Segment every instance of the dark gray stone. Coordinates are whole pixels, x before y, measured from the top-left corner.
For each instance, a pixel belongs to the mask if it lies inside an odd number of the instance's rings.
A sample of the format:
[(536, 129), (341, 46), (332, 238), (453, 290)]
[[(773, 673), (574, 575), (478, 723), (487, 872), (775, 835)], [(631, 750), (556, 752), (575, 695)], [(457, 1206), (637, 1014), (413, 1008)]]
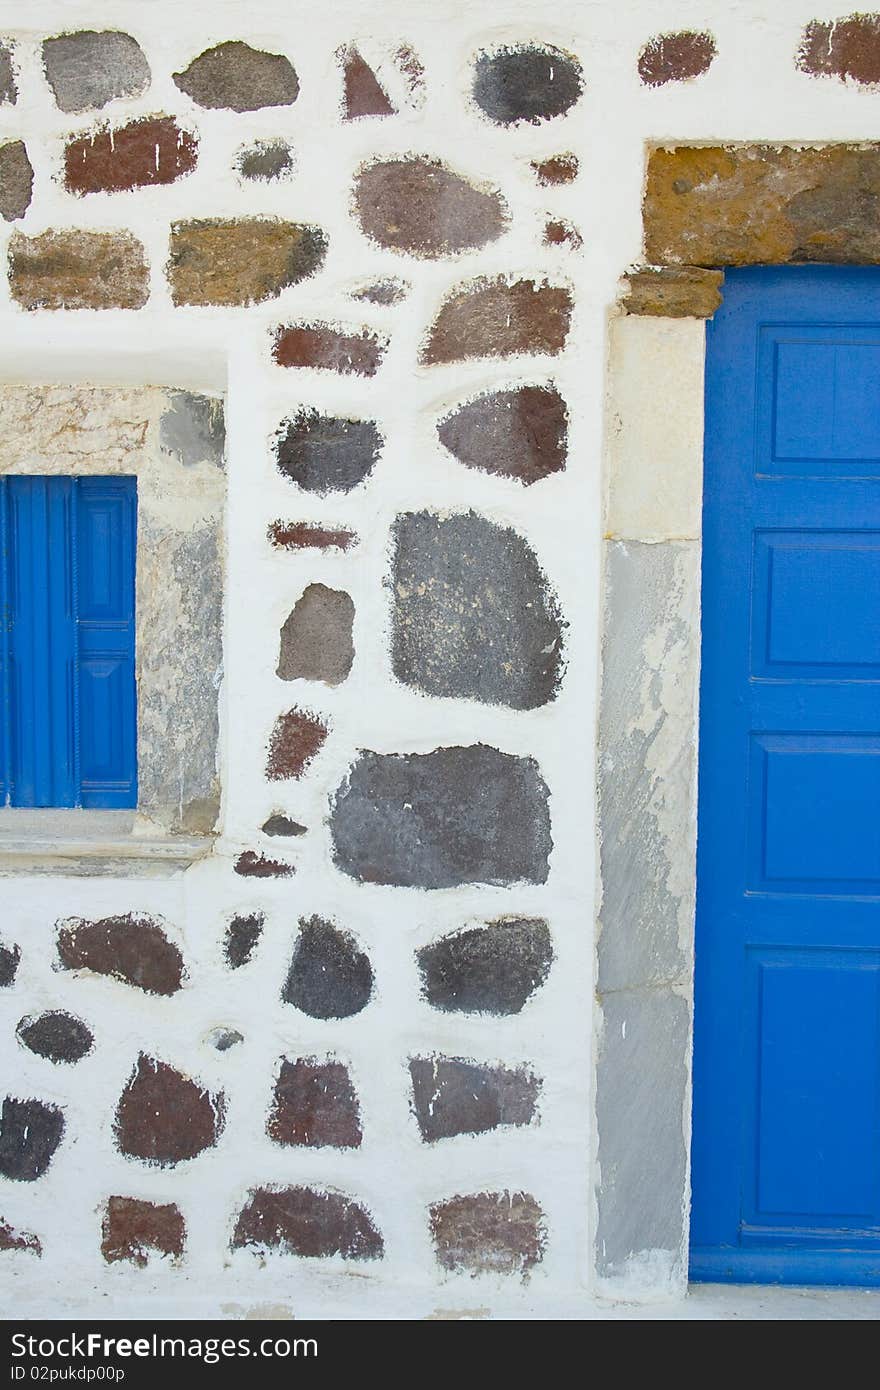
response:
[(31, 1051), (55, 1063), (75, 1063), (88, 1054), (94, 1044), (94, 1037), (88, 1026), (81, 1020), (63, 1011), (50, 1011), (36, 1018), (23, 1018), (16, 1031), (21, 1042)]
[(422, 948), (416, 955), (423, 980), (423, 996), (435, 1007), (446, 1012), (481, 1013), (508, 1015), (518, 1013), (547, 976), (553, 956), (548, 924), (543, 919), (500, 919), (483, 927), (464, 930), (446, 936)]
[(503, 126), (525, 121), (533, 124), (564, 114), (575, 104), (583, 90), (581, 66), (574, 57), (550, 46), (525, 45), (501, 48), (492, 53), (481, 53), (476, 60), (473, 91), (475, 103), (494, 122)]
[(21, 956), (21, 951), (18, 945), (7, 946), (0, 944), (0, 987), (7, 987), (13, 984)]
[(160, 441), (162, 449), (178, 458), (184, 466), (193, 466), (206, 461), (221, 470), (224, 466), (225, 438), (225, 420), (222, 400), (187, 391), (169, 393), (170, 404), (160, 420)]
[(224, 949), (225, 957), (230, 968), (236, 969), (248, 963), (255, 947), (261, 936), (265, 921), (264, 915), (258, 912), (247, 915), (239, 915), (232, 918), (227, 928)]
[(312, 1017), (324, 1019), (349, 1017), (360, 1012), (368, 1004), (373, 988), (373, 972), (368, 957), (358, 948), (353, 935), (318, 917), (301, 920), (299, 934), (281, 999)]
[(150, 81), (150, 70), (139, 44), (130, 35), (117, 31), (80, 31), (50, 38), (43, 42), (42, 55), (47, 79), (59, 108), (67, 113), (101, 108), (115, 98), (136, 96), (145, 91)]
[(294, 167), (294, 156), (292, 148), (284, 141), (279, 139), (258, 142), (239, 151), (236, 157), (236, 167), (241, 177), (250, 181), (273, 181), (291, 173)]
[(323, 495), (333, 491), (349, 492), (366, 478), (373, 470), (384, 442), (374, 422), (323, 416), (313, 411), (302, 411), (283, 426), (278, 438), (276, 453), (278, 470), (305, 491)]
[(17, 89), (12, 60), (12, 49), (7, 43), (0, 43), (0, 104), (14, 104), (17, 99)]
[(213, 1031), (210, 1038), (212, 1044), (218, 1052), (224, 1052), (243, 1042), (244, 1038), (240, 1032), (234, 1029), (220, 1028)]
[(304, 679), (321, 681), (335, 687), (345, 680), (350, 673), (354, 658), (353, 631), (354, 605), (349, 593), (317, 583), (306, 588), (282, 627), (277, 675), (283, 680)]
[(557, 604), (532, 549), (521, 535), (472, 512), (444, 518), (427, 511), (400, 515), (394, 527), (392, 665), (397, 679), (434, 696), (468, 698), (518, 709), (533, 709), (554, 699), (560, 679), (562, 625)]
[(307, 833), (307, 827), (293, 820), (281, 813), (272, 813), (263, 824), (261, 828), (264, 833), (271, 836), (298, 837)]
[(172, 74), (176, 86), (200, 106), (209, 109), (225, 108), (240, 112), (257, 110), (261, 108), (288, 105), (295, 101), (299, 91), (297, 75), (290, 61), (284, 56), (255, 49), (240, 40), (221, 43), (197, 56), (184, 71)]
[(386, 307), (397, 304), (406, 299), (411, 290), (411, 286), (408, 282), (389, 277), (360, 286), (351, 291), (351, 297), (356, 300)]
[(428, 754), (382, 754), (362, 752), (335, 796), (330, 818), (335, 862), (341, 870), (363, 882), (443, 889), (469, 883), (546, 882), (552, 845), (547, 788), (534, 759), (514, 756), (484, 745), (439, 748)]
[(13, 1181), (34, 1181), (45, 1173), (65, 1131), (63, 1112), (56, 1106), (33, 1099), (21, 1100), (7, 1096), (4, 1100), (0, 1117), (0, 1175)]
[(7, 221), (13, 221), (24, 216), (31, 202), (34, 173), (23, 141), (13, 141), (0, 147), (0, 214)]
[(409, 1065), (413, 1088), (413, 1107), (422, 1137), (428, 1143), (462, 1134), (478, 1134), (504, 1126), (528, 1125), (534, 1118), (540, 1084), (537, 1078), (524, 1068), (512, 1069), (503, 1066), (481, 1064), (460, 1058), (427, 1057), (412, 1059)]

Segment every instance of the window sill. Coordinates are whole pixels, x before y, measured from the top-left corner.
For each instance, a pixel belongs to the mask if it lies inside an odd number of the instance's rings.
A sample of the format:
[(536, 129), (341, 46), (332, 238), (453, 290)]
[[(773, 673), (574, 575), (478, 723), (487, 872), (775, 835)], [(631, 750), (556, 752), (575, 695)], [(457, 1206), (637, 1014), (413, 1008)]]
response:
[(0, 878), (25, 875), (167, 877), (178, 873), (211, 852), (214, 841), (212, 836), (187, 837), (170, 835), (129, 811), (35, 810), (1, 808), (0, 813)]

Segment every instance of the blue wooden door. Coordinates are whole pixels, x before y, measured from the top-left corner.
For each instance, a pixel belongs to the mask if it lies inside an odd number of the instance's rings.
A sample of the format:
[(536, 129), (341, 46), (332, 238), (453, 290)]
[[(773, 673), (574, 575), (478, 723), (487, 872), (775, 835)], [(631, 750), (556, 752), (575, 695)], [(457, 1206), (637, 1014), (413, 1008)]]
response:
[(13, 806), (118, 808), (136, 806), (135, 564), (136, 488), (135, 478), (16, 476), (0, 480), (0, 611), (3, 615), (0, 649), (0, 701), (3, 716), (0, 743), (0, 799)]
[(868, 1285), (880, 1283), (880, 271), (797, 267), (729, 273), (722, 308), (708, 328), (705, 469), (691, 1275), (695, 1279)]

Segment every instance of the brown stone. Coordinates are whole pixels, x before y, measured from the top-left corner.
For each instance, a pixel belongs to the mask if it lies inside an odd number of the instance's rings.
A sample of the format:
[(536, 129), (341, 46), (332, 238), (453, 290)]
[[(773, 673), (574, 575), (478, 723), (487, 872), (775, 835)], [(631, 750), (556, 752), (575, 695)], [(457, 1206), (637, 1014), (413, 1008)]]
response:
[(157, 1166), (170, 1166), (194, 1157), (215, 1144), (223, 1128), (226, 1102), (222, 1093), (213, 1095), (194, 1081), (167, 1064), (142, 1053), (117, 1105), (114, 1127), (118, 1148), (125, 1155)]
[(27, 1250), (38, 1256), (42, 1255), (42, 1246), (38, 1237), (32, 1233), (15, 1230), (4, 1220), (0, 1217), (0, 1252), (18, 1250)]
[(679, 31), (658, 36), (652, 39), (641, 49), (637, 65), (640, 79), (644, 85), (655, 87), (696, 77), (706, 72), (712, 64), (717, 52), (715, 42), (711, 34), (705, 32)]
[(384, 248), (432, 259), (480, 247), (500, 236), (508, 222), (507, 207), (495, 189), (478, 187), (450, 169), (439, 160), (425, 157), (383, 160), (365, 166), (356, 177), (354, 199), (362, 231)]
[(78, 230), (51, 231), (35, 237), (14, 233), (9, 244), (9, 272), (11, 297), (25, 309), (139, 309), (146, 303), (149, 293), (149, 273), (142, 244), (128, 232), (97, 232)]
[(531, 280), (501, 277), (471, 281), (452, 294), (441, 307), (419, 358), (425, 364), (444, 363), (480, 357), (497, 357), (515, 354), (558, 354), (563, 350), (569, 329), (572, 301), (569, 289)]
[(159, 920), (127, 914), (93, 921), (73, 918), (62, 924), (58, 937), (58, 952), (63, 967), (74, 970), (87, 970), (112, 977), (154, 994), (171, 996), (181, 988), (184, 976), (183, 958), (177, 946), (168, 939)]
[(354, 46), (339, 51), (343, 67), (343, 107), (344, 119), (348, 121), (370, 116), (385, 116), (395, 114), (396, 109), (380, 84), (373, 70)]
[(866, 85), (880, 84), (880, 15), (856, 13), (829, 21), (814, 20), (805, 27), (796, 57), (796, 65), (801, 71), (813, 75), (825, 75)]
[(273, 1105), (267, 1125), (267, 1133), (277, 1144), (310, 1147), (356, 1148), (360, 1146), (362, 1135), (358, 1102), (347, 1068), (334, 1060), (321, 1062), (314, 1058), (300, 1058), (294, 1061), (283, 1059), (274, 1090)]
[(723, 271), (688, 266), (684, 267), (650, 267), (630, 273), (625, 279), (629, 290), (621, 303), (627, 314), (647, 316), (711, 318), (721, 304), (721, 293), (724, 277)]
[(513, 478), (528, 486), (565, 468), (567, 448), (567, 412), (565, 402), (554, 386), (522, 386), (508, 390), (491, 392), (461, 406), (438, 425), (438, 435), (442, 444), (464, 465), (498, 475)]
[(470, 1273), (525, 1274), (542, 1259), (546, 1242), (543, 1213), (533, 1196), (528, 1193), (503, 1191), (456, 1196), (430, 1207), (430, 1224), (438, 1261), (443, 1268)]
[(25, 145), (22, 141), (14, 141), (0, 146), (0, 215), (7, 221), (13, 221), (23, 217), (31, 203), (33, 184), (33, 169), (29, 159)]
[(544, 244), (550, 246), (566, 246), (572, 250), (579, 250), (583, 245), (583, 239), (581, 234), (575, 226), (566, 220), (558, 219), (550, 219), (545, 225), (543, 237)]
[(288, 105), (296, 100), (299, 90), (297, 75), (290, 61), (284, 56), (255, 49), (240, 40), (221, 43), (197, 56), (184, 71), (172, 74), (175, 85), (199, 105), (208, 109), (226, 108), (238, 112), (252, 111), (267, 107)]
[(354, 603), (347, 592), (330, 588), (322, 584), (310, 584), (303, 592), (281, 629), (279, 660), (276, 673), (281, 680), (307, 679), (320, 681), (331, 686), (339, 685), (349, 676), (354, 658), (353, 631)]
[(151, 1250), (178, 1260), (183, 1253), (185, 1238), (185, 1226), (183, 1216), (177, 1206), (118, 1196), (110, 1196), (103, 1219), (101, 1253), (107, 1263), (126, 1261), (141, 1268), (147, 1267)]
[(101, 130), (70, 141), (65, 148), (65, 185), (68, 191), (79, 194), (123, 191), (147, 186), (170, 184), (194, 169), (197, 161), (197, 138), (180, 127), (172, 116), (141, 119), (119, 128)]
[(536, 176), (538, 183), (544, 186), (553, 186), (569, 184), (577, 177), (579, 166), (579, 161), (573, 153), (565, 153), (542, 160), (532, 161), (531, 166)]
[(246, 876), (262, 878), (288, 878), (294, 875), (296, 869), (291, 865), (268, 857), (252, 850), (248, 850), (239, 855), (235, 864), (235, 872), (241, 876)]
[(384, 1250), (382, 1238), (365, 1208), (342, 1194), (303, 1187), (272, 1188), (264, 1187), (252, 1191), (238, 1218), (232, 1241), (232, 1249), (252, 1246), (262, 1250), (275, 1249), (302, 1257), (327, 1257), (338, 1255), (345, 1259), (365, 1260), (382, 1257)]
[(279, 519), (270, 524), (267, 535), (271, 544), (277, 548), (297, 550), (310, 548), (325, 549), (335, 548), (346, 551), (357, 542), (357, 536), (354, 532), (340, 528), (333, 529), (306, 523), (284, 523)]
[(643, 211), (647, 259), (655, 265), (676, 264), (708, 267), (801, 262), (868, 264), (880, 262), (880, 143), (868, 145), (833, 145), (815, 149), (763, 145), (658, 149), (650, 153)]
[(299, 778), (323, 745), (328, 735), (328, 728), (319, 719), (300, 710), (293, 709), (277, 718), (269, 743), (266, 774), (268, 780), (272, 781)]
[(429, 1143), (463, 1134), (479, 1134), (502, 1127), (528, 1125), (534, 1120), (540, 1084), (537, 1078), (525, 1068), (512, 1069), (499, 1065), (488, 1065), (461, 1058), (432, 1056), (411, 1059), (409, 1066), (413, 1090), (413, 1106), (422, 1138)]
[(175, 305), (205, 305), (242, 306), (277, 297), (284, 289), (314, 274), (324, 261), (329, 241), (319, 227), (271, 219), (254, 218), (235, 220), (206, 219), (172, 224), (168, 270), (172, 295)]
[(261, 827), (262, 832), (272, 837), (299, 837), (307, 833), (307, 827), (293, 820), (284, 814), (276, 811), (268, 817)]
[(276, 362), (282, 367), (304, 367), (329, 370), (369, 377), (374, 376), (380, 367), (387, 345), (386, 341), (367, 330), (356, 333), (346, 333), (325, 324), (299, 324), (280, 329), (275, 336), (273, 355)]

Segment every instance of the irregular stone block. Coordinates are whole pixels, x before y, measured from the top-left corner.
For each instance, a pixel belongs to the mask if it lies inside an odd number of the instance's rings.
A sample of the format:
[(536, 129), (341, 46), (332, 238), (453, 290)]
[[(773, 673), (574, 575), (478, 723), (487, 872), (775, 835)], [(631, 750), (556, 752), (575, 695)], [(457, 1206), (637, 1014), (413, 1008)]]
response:
[(431, 888), (455, 887), (467, 883), (505, 884), (522, 881), (541, 883), (546, 882), (551, 841), (547, 788), (534, 759), (513, 756), (483, 745), (439, 748), (428, 754), (380, 754), (362, 751), (336, 794), (330, 815), (334, 859), (340, 870), (364, 882)]
[(11, 222), (24, 216), (31, 202), (33, 185), (33, 169), (23, 141), (13, 141), (0, 146), (0, 215), (7, 221)]
[(577, 228), (567, 220), (561, 219), (551, 219), (546, 222), (542, 239), (543, 244), (549, 246), (565, 246), (574, 251), (580, 250), (583, 245), (583, 237)]
[(357, 534), (344, 528), (328, 528), (307, 523), (284, 523), (280, 519), (270, 524), (267, 534), (271, 544), (277, 548), (297, 550), (310, 548), (347, 550), (357, 543)]
[(387, 345), (386, 341), (368, 330), (357, 333), (346, 333), (326, 324), (302, 324), (280, 329), (276, 335), (273, 348), (274, 359), (280, 366), (310, 368), (371, 377), (375, 375), (381, 365)]
[(338, 1255), (345, 1259), (364, 1260), (380, 1258), (384, 1252), (383, 1240), (364, 1206), (339, 1193), (303, 1187), (272, 1188), (264, 1187), (252, 1191), (237, 1220), (232, 1242), (232, 1249), (251, 1247), (265, 1250), (272, 1249), (303, 1257), (329, 1257)]
[(216, 1050), (222, 1053), (244, 1042), (244, 1036), (236, 1029), (218, 1028), (212, 1031), (209, 1039)]
[(0, 944), (0, 988), (11, 986), (14, 982), (21, 956), (21, 951), (18, 945), (7, 946)]
[(514, 478), (528, 486), (564, 468), (566, 463), (568, 417), (565, 402), (554, 386), (524, 386), (487, 393), (459, 407), (437, 425), (440, 442), (463, 464), (493, 474)]
[(142, 118), (125, 126), (99, 131), (68, 141), (64, 155), (65, 185), (68, 191), (78, 194), (124, 191), (147, 186), (171, 184), (196, 167), (198, 145), (196, 137), (180, 128), (173, 116)]
[(413, 1107), (422, 1137), (427, 1143), (463, 1134), (479, 1134), (505, 1126), (528, 1125), (534, 1118), (540, 1083), (526, 1068), (511, 1069), (498, 1065), (481, 1064), (464, 1059), (435, 1056), (411, 1059), (409, 1066), (413, 1089)]
[(27, 1250), (39, 1257), (42, 1253), (42, 1246), (38, 1237), (34, 1233), (18, 1231), (14, 1229), (0, 1217), (0, 1251)]
[(532, 1195), (521, 1192), (500, 1191), (458, 1196), (430, 1206), (430, 1224), (438, 1263), (447, 1270), (510, 1275), (524, 1275), (543, 1258), (546, 1242), (543, 1212)]
[(273, 813), (263, 824), (261, 828), (264, 833), (271, 836), (300, 837), (308, 831), (306, 827), (292, 820), (282, 813)]
[(407, 282), (389, 277), (378, 281), (372, 281), (365, 285), (352, 290), (351, 297), (356, 300), (387, 307), (402, 302), (411, 291), (411, 285)]
[(229, 41), (206, 50), (193, 60), (185, 70), (172, 74), (175, 85), (199, 105), (208, 109), (226, 108), (240, 113), (268, 107), (290, 105), (296, 100), (299, 90), (298, 78), (290, 61), (285, 56), (254, 49), (242, 41)]
[(150, 81), (150, 70), (141, 48), (134, 38), (124, 32), (85, 30), (53, 37), (43, 41), (42, 56), (47, 80), (60, 110), (67, 112), (76, 112), (103, 107), (116, 98), (137, 96), (145, 91)]
[(481, 53), (476, 60), (472, 92), (475, 103), (492, 122), (505, 126), (521, 122), (538, 123), (564, 114), (578, 101), (583, 89), (582, 68), (573, 56), (548, 45), (522, 45)]
[(643, 46), (639, 54), (637, 66), (640, 79), (645, 86), (656, 87), (697, 77), (708, 71), (716, 55), (716, 46), (712, 35), (706, 32), (678, 31), (655, 37)]
[(266, 777), (271, 781), (299, 778), (326, 741), (329, 729), (317, 718), (302, 711), (294, 709), (282, 715), (277, 719), (270, 738), (267, 759)]
[(261, 937), (265, 921), (264, 914), (258, 912), (247, 915), (239, 915), (232, 918), (227, 928), (224, 946), (226, 961), (230, 968), (237, 969), (249, 962), (255, 947)]
[(622, 306), (628, 314), (672, 318), (711, 318), (721, 305), (724, 271), (685, 266), (681, 267), (652, 267), (630, 273), (626, 278), (628, 292), (622, 302)]
[(534, 709), (554, 699), (561, 679), (562, 624), (554, 595), (532, 549), (523, 537), (472, 512), (443, 518), (427, 511), (399, 516), (394, 527), (392, 645), (392, 665), (395, 676), (404, 683), (435, 696), (472, 699), (519, 709)]
[(185, 1239), (185, 1226), (183, 1216), (175, 1204), (160, 1204), (134, 1198), (111, 1196), (108, 1201), (102, 1224), (101, 1254), (107, 1263), (125, 1261), (145, 1269), (152, 1251), (177, 1261), (183, 1254)]
[(74, 1063), (82, 1059), (92, 1048), (95, 1039), (88, 1026), (81, 1020), (63, 1011), (49, 1011), (36, 1018), (25, 1017), (21, 1020), (16, 1030), (19, 1040), (32, 1052), (56, 1063)]
[(361, 169), (355, 180), (354, 203), (362, 231), (383, 247), (423, 258), (433, 259), (482, 246), (498, 238), (507, 226), (509, 214), (500, 193), (490, 188), (480, 188), (436, 159), (422, 156), (376, 161)]
[(171, 1166), (196, 1156), (216, 1143), (223, 1128), (225, 1117), (225, 1099), (223, 1093), (211, 1094), (194, 1081), (167, 1064), (141, 1053), (117, 1106), (114, 1125), (117, 1146), (123, 1155), (160, 1167)]
[(343, 67), (343, 119), (349, 121), (370, 116), (385, 116), (395, 114), (396, 110), (372, 69), (353, 45), (338, 51)]
[(203, 219), (172, 224), (168, 273), (173, 301), (177, 305), (216, 305), (238, 307), (275, 298), (286, 288), (314, 274), (325, 260), (328, 243), (326, 235), (319, 227), (271, 219), (252, 218), (235, 220)]
[(239, 151), (235, 160), (235, 166), (240, 176), (245, 180), (266, 182), (277, 180), (293, 172), (294, 164), (294, 156), (292, 148), (283, 140), (276, 139), (257, 142)]
[(272, 1140), (283, 1145), (314, 1147), (355, 1148), (360, 1146), (362, 1135), (358, 1102), (347, 1067), (333, 1060), (321, 1062), (314, 1058), (300, 1058), (293, 1061), (282, 1059), (280, 1071), (275, 1084), (272, 1109), (267, 1124), (267, 1133)]
[(225, 420), (222, 400), (197, 393), (182, 390), (168, 393), (169, 405), (160, 419), (160, 447), (167, 453), (177, 458), (184, 467), (193, 467), (205, 462), (222, 471), (225, 458)]
[(545, 982), (553, 957), (550, 932), (546, 921), (539, 919), (500, 919), (485, 926), (452, 933), (422, 948), (416, 955), (423, 982), (422, 993), (430, 1004), (444, 1012), (485, 1013), (500, 1016), (519, 1013), (531, 996)]
[(12, 59), (12, 49), (7, 43), (0, 43), (0, 105), (15, 104), (17, 97), (17, 88)]
[(497, 357), (518, 354), (559, 354), (564, 348), (569, 329), (572, 301), (569, 289), (526, 279), (513, 280), (505, 276), (472, 281), (453, 293), (441, 307), (419, 358), (425, 364), (445, 363), (481, 357)]
[(316, 582), (305, 589), (281, 629), (280, 652), (276, 674), (283, 680), (304, 679), (321, 681), (330, 686), (337, 686), (349, 676), (354, 658), (353, 632), (354, 605), (349, 593)]
[(315, 1019), (343, 1018), (355, 1015), (365, 1008), (372, 995), (374, 976), (368, 956), (358, 948), (355, 937), (316, 915), (310, 919), (301, 919), (299, 932), (281, 999)]
[(687, 146), (650, 151), (643, 211), (647, 260), (657, 265), (678, 264), (709, 267), (797, 262), (864, 264), (880, 262), (880, 224), (875, 213), (880, 194), (880, 144), (848, 145), (838, 143), (817, 149), (762, 145), (701, 147)]
[(183, 957), (178, 947), (167, 937), (159, 919), (127, 915), (94, 921), (72, 918), (61, 924), (58, 939), (58, 952), (63, 968), (75, 970), (87, 970), (122, 981), (154, 994), (171, 995), (182, 987), (184, 976)]
[(264, 855), (252, 850), (241, 852), (236, 861), (234, 867), (236, 873), (242, 876), (251, 876), (261, 878), (289, 878), (295, 873), (295, 867), (281, 861), (271, 859)]
[(378, 460), (384, 441), (374, 422), (324, 416), (315, 411), (303, 410), (283, 425), (277, 439), (276, 456), (278, 470), (305, 491), (325, 495), (332, 491), (349, 492), (369, 476)]
[(796, 66), (803, 72), (813, 75), (834, 76), (844, 81), (848, 79), (863, 85), (880, 85), (880, 15), (856, 13), (828, 21), (814, 20), (805, 27), (796, 57)]
[(535, 160), (530, 163), (538, 182), (542, 186), (553, 186), (569, 184), (576, 179), (579, 169), (579, 161), (573, 153), (566, 153), (540, 160)]
[(9, 280), (12, 299), (26, 309), (139, 309), (146, 303), (149, 293), (149, 273), (142, 244), (128, 232), (98, 232), (82, 230), (52, 231), (33, 237), (15, 233), (9, 242)]
[(6, 1095), (0, 1114), (0, 1176), (16, 1181), (35, 1181), (46, 1172), (62, 1138), (65, 1126), (63, 1113), (57, 1106), (34, 1099), (20, 1100)]

